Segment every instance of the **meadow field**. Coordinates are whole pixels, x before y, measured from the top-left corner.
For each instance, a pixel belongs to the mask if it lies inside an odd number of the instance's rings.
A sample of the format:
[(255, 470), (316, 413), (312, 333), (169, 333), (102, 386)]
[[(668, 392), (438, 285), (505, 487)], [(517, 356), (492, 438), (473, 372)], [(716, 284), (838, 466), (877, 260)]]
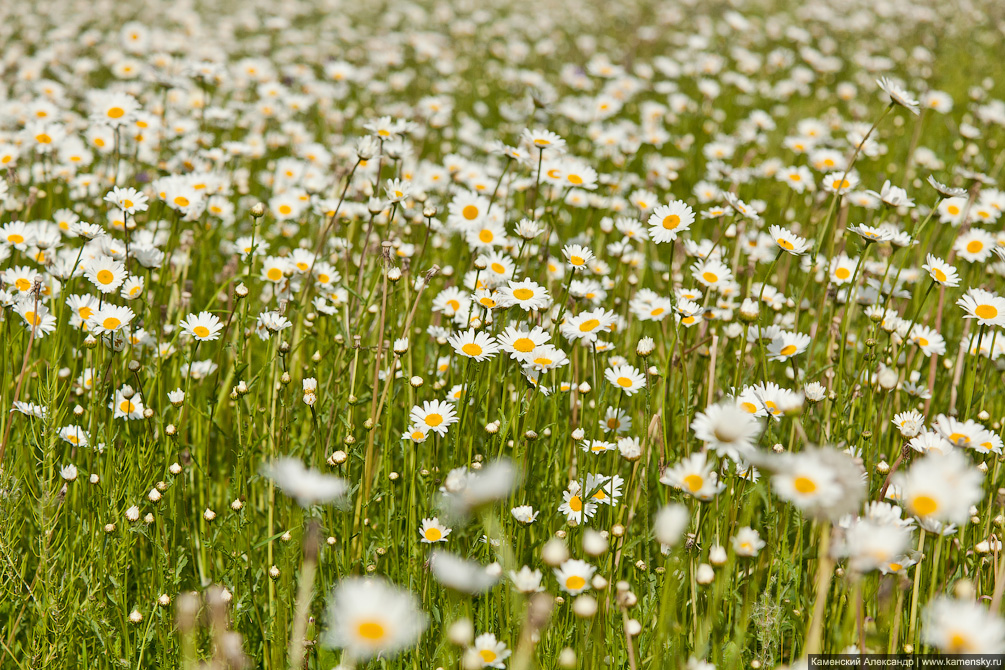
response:
[(0, 669), (80, 668), (283, 669), (806, 669), (810, 654), (1005, 654), (1005, 481), (1002, 428), (1005, 418), (1005, 4), (991, 0), (731, 0), (475, 2), (471, 0), (93, 1), (0, 2)]

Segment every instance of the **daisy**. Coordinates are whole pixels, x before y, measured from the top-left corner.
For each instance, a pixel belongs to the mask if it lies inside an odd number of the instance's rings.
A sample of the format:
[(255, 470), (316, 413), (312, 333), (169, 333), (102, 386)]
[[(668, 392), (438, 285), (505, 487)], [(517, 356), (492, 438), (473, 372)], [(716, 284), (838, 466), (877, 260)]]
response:
[(832, 193), (846, 194), (857, 186), (859, 182), (858, 178), (854, 173), (836, 172), (830, 172), (823, 180), (824, 189)]
[(600, 333), (609, 331), (615, 323), (616, 318), (615, 312), (601, 309), (582, 312), (575, 316), (569, 317), (563, 322), (560, 330), (567, 340), (582, 340), (588, 343), (594, 343)]
[(546, 289), (530, 279), (526, 279), (519, 281), (509, 281), (506, 286), (498, 289), (499, 296), (498, 300), (500, 307), (518, 306), (527, 312), (547, 308), (551, 303), (551, 297)]
[(105, 304), (101, 308), (94, 310), (92, 316), (87, 320), (88, 328), (93, 334), (98, 335), (117, 332), (126, 326), (131, 322), (135, 315), (133, 311), (127, 307)]
[(104, 200), (112, 204), (121, 209), (124, 213), (129, 214), (148, 210), (148, 199), (146, 195), (139, 191), (131, 187), (123, 188), (116, 186), (104, 196)]
[(1005, 653), (1005, 621), (995, 613), (991, 612), (984, 606), (975, 602), (954, 599), (947, 596), (940, 596), (933, 600), (927, 607), (924, 614), (923, 637), (925, 644), (935, 647), (947, 654), (977, 654), (1000, 655)]
[(914, 462), (907, 472), (897, 472), (892, 480), (899, 488), (902, 502), (907, 511), (920, 519), (963, 524), (969, 517), (969, 508), (981, 499), (983, 474), (969, 463), (959, 450), (952, 450), (944, 454), (932, 453)]
[[(735, 461), (740, 454), (749, 452), (753, 449), (754, 441), (760, 435), (761, 427), (755, 417), (759, 403), (747, 402), (753, 411), (746, 409), (736, 402), (728, 401), (706, 407), (705, 411), (696, 414), (692, 427), (697, 438), (705, 442), (720, 454), (729, 455)], [(750, 400), (756, 400), (752, 393)], [(742, 402), (743, 396), (738, 399)]]
[(547, 149), (551, 149), (561, 151), (565, 145), (565, 140), (558, 135), (545, 129), (525, 129), (521, 134), (521, 138), (524, 143), (542, 152)]
[(427, 428), (411, 425), (402, 435), (402, 439), (410, 440), (416, 444), (423, 443), (427, 438), (429, 432)]
[(921, 266), (928, 273), (932, 280), (941, 285), (949, 287), (955, 287), (959, 285), (959, 276), (957, 270), (943, 260), (931, 254), (927, 254), (927, 262)]
[(342, 648), (350, 658), (364, 660), (380, 655), (388, 658), (405, 649), (415, 645), (428, 623), (428, 616), (419, 609), (418, 601), (410, 592), (399, 588), (380, 578), (349, 577), (342, 580), (331, 596), (328, 606), (328, 628), (323, 637), (323, 641), (328, 647)]
[(626, 364), (616, 366), (605, 370), (605, 377), (607, 381), (621, 389), (626, 395), (631, 396), (635, 394), (638, 390), (645, 386), (645, 377), (639, 370), (632, 366)]
[(810, 243), (805, 239), (800, 237), (781, 227), (776, 225), (769, 226), (769, 233), (779, 248), (790, 254), (798, 256), (803, 254), (810, 249)]
[(621, 433), (630, 432), (632, 425), (632, 420), (630, 414), (612, 406), (608, 406), (603, 417), (599, 420), (600, 428), (606, 431), (613, 431), (616, 433)]
[(991, 255), (996, 244), (994, 236), (981, 228), (972, 228), (957, 238), (953, 247), (960, 257), (971, 263), (984, 263)]
[(864, 224), (860, 224), (855, 226), (849, 226), (847, 230), (858, 235), (867, 243), (881, 243), (890, 241), (893, 237), (893, 232), (886, 228), (877, 228)]
[(323, 504), (340, 500), (348, 491), (348, 484), (343, 479), (308, 468), (297, 458), (285, 457), (276, 460), (262, 467), (262, 474), (271, 479), (284, 493), (297, 501), (300, 506), (306, 509), (315, 504)]
[(978, 288), (970, 288), (967, 293), (957, 300), (957, 304), (967, 313), (963, 318), (976, 319), (978, 324), (982, 326), (1005, 326), (1005, 299), (994, 293)]
[(693, 209), (683, 201), (673, 200), (666, 205), (656, 206), (648, 220), (650, 239), (657, 244), (676, 241), (678, 235), (687, 231), (694, 222), (695, 216)]
[(910, 94), (897, 83), (886, 77), (877, 80), (877, 84), (881, 90), (885, 92), (889, 97), (891, 105), (899, 105), (907, 109), (916, 115), (920, 114), (918, 100), (912, 98)]
[(543, 576), (540, 570), (531, 570), (531, 568), (525, 565), (517, 572), (510, 570), (509, 575), (514, 587), (518, 592), (526, 594), (541, 592), (545, 589), (541, 584)]
[(612, 506), (616, 506), (618, 501), (621, 496), (621, 487), (624, 481), (620, 476), (616, 475), (608, 476), (597, 474), (588, 474), (587, 476), (585, 489), (587, 493), (592, 492), (591, 500), (595, 500), (600, 503)]
[(699, 500), (706, 501), (711, 500), (726, 487), (718, 482), (718, 476), (714, 469), (714, 463), (708, 462), (704, 453), (696, 452), (689, 457), (685, 458), (673, 467), (668, 469), (660, 478), (660, 482), (666, 485), (671, 486)]
[(586, 268), (588, 263), (593, 259), (593, 252), (588, 248), (581, 245), (571, 244), (563, 247), (562, 253), (568, 263), (574, 271), (578, 270), (582, 270)]
[(497, 640), (495, 635), (491, 633), (484, 633), (475, 638), (471, 651), (481, 662), (483, 668), (488, 667), (499, 669), (505, 668), (504, 661), (512, 654), (505, 643)]
[(814, 452), (803, 452), (796, 454), (786, 454), (780, 469), (771, 479), (776, 494), (785, 501), (791, 502), (801, 509), (820, 509), (833, 505), (845, 492), (837, 479), (837, 474)]
[(116, 392), (115, 396), (109, 406), (113, 411), (113, 418), (124, 418), (130, 420), (143, 419), (144, 407), (140, 393), (132, 393), (131, 388), (128, 393), (124, 389)]
[(749, 527), (743, 527), (738, 530), (736, 534), (732, 539), (733, 548), (737, 556), (746, 557), (755, 557), (766, 544), (760, 537), (757, 531)]
[(427, 428), (441, 436), (445, 435), (450, 425), (457, 422), (458, 418), (451, 404), (437, 400), (424, 401), (421, 407), (416, 404), (410, 412), (410, 423), (416, 426)]
[(545, 345), (535, 350), (535, 353), (526, 359), (530, 367), (540, 372), (545, 372), (565, 366), (570, 362), (565, 352), (550, 345)]
[(286, 274), (292, 271), (289, 261), (284, 258), (273, 256), (269, 256), (264, 259), (262, 267), (260, 271), (260, 277), (264, 280), (274, 283), (278, 283), (284, 280)]
[(70, 425), (60, 428), (59, 433), (59, 437), (68, 443), (76, 447), (86, 447), (89, 443), (88, 432), (78, 425)]
[(493, 337), (483, 332), (477, 332), (473, 328), (465, 332), (452, 335), (448, 340), (456, 353), (479, 362), (492, 358), (497, 354), (501, 347)]
[(179, 323), (184, 332), (199, 341), (210, 341), (217, 340), (223, 328), (223, 324), (219, 318), (207, 311), (203, 311), (197, 315), (190, 313), (186, 319)]
[(102, 294), (108, 294), (117, 291), (125, 279), (126, 275), (124, 263), (115, 260), (109, 256), (101, 256), (89, 262), (84, 265), (84, 275)]
[(768, 359), (774, 361), (786, 361), (791, 358), (806, 351), (811, 339), (809, 335), (799, 333), (781, 332), (767, 346)]
[(432, 544), (438, 542), (447, 542), (447, 537), (453, 530), (441, 524), (437, 517), (425, 518), (422, 521), (422, 526), (420, 530), (421, 540), (422, 543)]
[(584, 561), (576, 559), (567, 559), (559, 567), (554, 569), (554, 573), (561, 589), (571, 595), (577, 595), (590, 588), (590, 581), (596, 571), (594, 567)]
[(550, 338), (549, 333), (539, 326), (535, 326), (528, 330), (514, 326), (509, 326), (496, 338), (503, 351), (507, 352), (513, 360), (529, 361), (534, 355), (537, 349), (547, 344)]
[(946, 343), (942, 335), (933, 329), (923, 325), (915, 325), (911, 338), (911, 341), (919, 347), (927, 358), (933, 355), (941, 356), (946, 353)]
[(540, 512), (534, 510), (532, 506), (528, 505), (524, 505), (522, 506), (518, 506), (511, 509), (511, 514), (516, 521), (526, 525), (534, 522)]
[(15, 310), (18, 314), (24, 320), (26, 329), (30, 332), (34, 332), (35, 339), (43, 339), (45, 335), (54, 331), (57, 325), (57, 321), (56, 317), (50, 314), (48, 309), (45, 305), (41, 304), (36, 305), (36, 301), (32, 300), (28, 300), (18, 304)]
[(568, 522), (573, 522), (579, 524), (583, 523), (584, 519), (592, 517), (598, 508), (598, 504), (591, 499), (584, 501), (581, 495), (582, 486), (577, 482), (570, 482), (567, 490), (563, 491), (563, 502), (558, 508), (559, 512), (565, 515)]
[(692, 275), (698, 282), (707, 287), (717, 289), (721, 288), (731, 280), (733, 276), (730, 268), (720, 261), (715, 259), (709, 259), (700, 261), (694, 264), (691, 269)]

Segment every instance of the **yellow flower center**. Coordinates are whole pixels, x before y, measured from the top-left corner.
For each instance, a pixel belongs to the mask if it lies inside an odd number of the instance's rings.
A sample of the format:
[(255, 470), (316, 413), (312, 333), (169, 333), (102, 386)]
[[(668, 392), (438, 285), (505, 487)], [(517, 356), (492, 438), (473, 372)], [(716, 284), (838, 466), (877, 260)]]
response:
[(912, 498), (910, 505), (912, 511), (919, 516), (929, 516), (935, 513), (938, 508), (938, 503), (933, 497), (923, 494), (918, 494)]
[(947, 279), (947, 275), (941, 270), (937, 268), (934, 268), (931, 273), (931, 275), (936, 281), (941, 282), (945, 282)]
[(267, 270), (267, 276), (269, 280), (274, 281), (278, 281), (283, 277), (283, 272), (278, 268), (274, 267)]
[(111, 118), (116, 119), (123, 117), (125, 114), (125, 110), (118, 106), (110, 108), (107, 112), (107, 116)]
[(783, 238), (779, 238), (777, 241), (778, 246), (779, 246), (783, 249), (791, 251), (795, 248), (792, 242)]
[(617, 379), (617, 384), (623, 388), (628, 388), (632, 386), (632, 381), (629, 377), (622, 376)]
[(998, 309), (991, 305), (978, 305), (975, 310), (975, 315), (981, 319), (989, 320), (998, 317)]
[(718, 282), (718, 276), (714, 273), (707, 271), (702, 274), (702, 278), (707, 282), (711, 284)]
[(574, 575), (566, 578), (566, 588), (570, 590), (577, 590), (581, 589), (585, 586), (586, 582), (584, 578), (578, 575)]
[(13, 233), (9, 235), (7, 239), (10, 244), (19, 244), (24, 242), (24, 237), (19, 234)]
[(430, 527), (425, 532), (425, 537), (428, 541), (433, 542), (440, 540), (442, 538), (442, 534), (440, 530), (434, 527)]
[(495, 262), (490, 265), (492, 271), (498, 274), (505, 274), (505, 268), (501, 263)]
[(425, 421), (426, 424), (431, 427), (437, 427), (443, 422), (443, 418), (440, 414), (434, 413), (426, 416)]
[(516, 299), (521, 300), (527, 300), (533, 297), (534, 293), (531, 289), (525, 288), (520, 288), (513, 290), (513, 295)]
[(97, 280), (102, 284), (107, 285), (113, 282), (115, 277), (113, 273), (106, 269), (104, 269), (99, 271), (96, 275)]
[(966, 246), (966, 250), (970, 253), (979, 253), (983, 248), (983, 243), (978, 240), (971, 240)]
[(793, 485), (797, 492), (804, 494), (810, 494), (816, 491), (817, 487), (816, 483), (810, 478), (803, 476), (798, 476), (793, 480)]
[(579, 175), (573, 174), (567, 175), (567, 180), (571, 183), (575, 185), (579, 185), (583, 184), (583, 179)]
[(690, 492), (696, 492), (702, 488), (704, 481), (703, 476), (696, 474), (690, 474), (684, 477), (684, 481), (685, 485)]
[(473, 220), (477, 218), (479, 214), (479, 209), (474, 205), (466, 205), (462, 210), (462, 215), (465, 219), (469, 220)]
[(121, 321), (115, 317), (107, 317), (102, 323), (102, 327), (107, 330), (115, 330), (121, 325)]
[(480, 231), (478, 236), (480, 241), (485, 244), (491, 243), (494, 239), (494, 235), (491, 230), (485, 229)]
[(673, 230), (678, 227), (681, 222), (680, 217), (674, 214), (672, 214), (665, 217), (662, 221), (662, 225), (664, 229), (669, 230)]
[(491, 663), (496, 659), (497, 655), (491, 650), (487, 649), (479, 650), (479, 655), (482, 659), (484, 663)]
[(136, 410), (135, 404), (128, 400), (124, 400), (120, 405), (120, 411), (124, 413), (131, 413)]
[(211, 334), (208, 328), (200, 325), (193, 328), (193, 332), (197, 337), (204, 338), (208, 337)]
[(182, 196), (176, 196), (173, 200), (174, 204), (180, 207), (186, 207), (191, 203), (186, 197)]
[(530, 338), (522, 337), (514, 341), (513, 346), (514, 349), (520, 352), (525, 353), (531, 352), (535, 348), (535, 344)]
[(384, 639), (386, 632), (384, 626), (378, 622), (369, 620), (361, 622), (357, 625), (357, 632), (360, 637), (367, 641), (376, 642)]
[(779, 353), (783, 356), (790, 356), (794, 354), (797, 350), (796, 345), (790, 344), (782, 348)]
[(278, 208), (279, 213), (283, 215), (289, 215), (292, 211), (292, 207), (286, 204), (281, 204)]
[(469, 356), (474, 357), (481, 355), (483, 350), (482, 347), (477, 344), (473, 343), (467, 343), (462, 346), (461, 349), (463, 353)]
[(599, 320), (595, 319), (589, 319), (580, 324), (579, 329), (582, 332), (590, 332), (600, 326)]
[(31, 285), (30, 281), (24, 278), (19, 278), (15, 281), (15, 285), (19, 291), (24, 292), (30, 289)]
[(568, 502), (569, 508), (573, 511), (578, 512), (582, 510), (582, 502), (579, 496), (572, 496)]

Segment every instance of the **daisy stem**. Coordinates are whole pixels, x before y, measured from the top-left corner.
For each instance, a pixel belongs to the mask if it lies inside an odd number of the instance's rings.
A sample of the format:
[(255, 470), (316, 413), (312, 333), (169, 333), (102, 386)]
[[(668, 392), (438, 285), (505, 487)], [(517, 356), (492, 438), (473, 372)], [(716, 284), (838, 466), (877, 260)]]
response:
[(867, 241), (858, 261), (850, 283), (845, 303), (845, 308), (841, 324), (839, 348), (839, 357), (837, 375), (834, 390), (837, 392), (844, 379), (844, 354), (847, 347), (847, 331), (850, 320), (850, 314), (854, 309), (855, 302), (854, 297), (857, 286), (857, 278), (871, 247), (871, 243)]
[(912, 598), (909, 622), (908, 640), (913, 644), (915, 635), (917, 619), (918, 601), (921, 579), (922, 581), (922, 571), (924, 563), (924, 557), (923, 552), (926, 535), (926, 531), (923, 527), (920, 532), (918, 548), (917, 550), (920, 555), (919, 561), (915, 571), (915, 576), (912, 593)]
[(822, 652), (822, 637), (828, 592), (834, 568), (834, 563), (829, 553), (831, 529), (829, 523), (821, 525), (818, 552), (818, 561), (815, 582), (815, 598), (813, 612), (810, 626), (808, 630), (804, 647), (804, 655), (816, 654)]
[(967, 409), (964, 418), (970, 418), (973, 401), (976, 391), (980, 354), (980, 350), (987, 326), (983, 323), (979, 329), (977, 341), (977, 349), (973, 357), (973, 361), (971, 371), (971, 387), (967, 405)]

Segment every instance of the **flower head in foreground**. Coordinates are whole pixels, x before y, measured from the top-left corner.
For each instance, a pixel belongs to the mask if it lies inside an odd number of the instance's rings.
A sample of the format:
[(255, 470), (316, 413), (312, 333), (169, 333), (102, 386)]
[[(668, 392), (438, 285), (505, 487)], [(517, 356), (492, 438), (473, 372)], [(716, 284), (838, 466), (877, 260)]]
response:
[(351, 659), (365, 660), (379, 655), (390, 656), (415, 644), (428, 624), (428, 617), (419, 607), (417, 600), (411, 592), (399, 588), (381, 578), (366, 578), (350, 577), (343, 580), (333, 593), (328, 605), (328, 628), (322, 640), (329, 647), (342, 648)]
[(295, 499), (304, 508), (317, 504), (333, 502), (342, 498), (348, 490), (348, 485), (343, 479), (306, 468), (300, 460), (293, 458), (281, 458), (262, 468), (262, 473), (274, 481), (283, 492)]
[(919, 104), (918, 100), (913, 98), (910, 94), (897, 83), (888, 78), (884, 77), (877, 80), (878, 87), (889, 96), (891, 103), (904, 107), (916, 115), (920, 114)]
[(942, 596), (931, 602), (924, 614), (923, 638), (925, 643), (949, 654), (1005, 654), (1005, 621), (981, 604)]

